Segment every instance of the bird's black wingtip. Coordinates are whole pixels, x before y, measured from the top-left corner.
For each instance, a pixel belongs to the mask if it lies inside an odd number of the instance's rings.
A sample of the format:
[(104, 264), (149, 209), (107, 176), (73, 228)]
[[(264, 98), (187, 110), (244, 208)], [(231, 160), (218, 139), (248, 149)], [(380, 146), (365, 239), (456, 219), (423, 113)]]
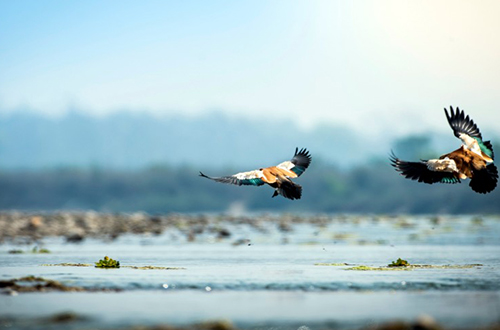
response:
[(449, 113), (447, 108), (444, 108), (445, 113), (448, 121), (450, 124), (451, 125), (453, 120), (458, 116), (461, 112), (459, 108), (460, 107), (456, 107), (456, 110), (454, 110), (452, 105), (451, 104), (449, 108), (450, 112)]
[[(451, 118), (450, 114), (448, 113), (448, 109), (445, 107), (444, 109), (446, 116), (448, 120), (448, 122)], [(453, 109), (451, 105), (450, 107), (450, 112), (452, 112), (453, 114)]]
[(389, 155), (389, 159), (391, 163), (392, 166), (396, 167), (399, 161), (399, 160), (392, 149), (391, 150), (391, 151)]
[(477, 137), (482, 139), (481, 133), (474, 122), (469, 115), (466, 115), (464, 111), (457, 106), (454, 111), (453, 106), (450, 106), (450, 114), (445, 107), (445, 112), (448, 122), (453, 130), (456, 137), (459, 138), (462, 133), (466, 134), (472, 137)]
[(312, 158), (309, 151), (308, 152), (307, 148), (301, 148), (300, 151), (298, 147), (297, 146), (295, 152), (294, 156), (301, 155), (306, 157), (307, 158), (312, 159)]
[(453, 106), (450, 105), (450, 112), (448, 115), (448, 112), (446, 108), (445, 107), (445, 112), (449, 120), (454, 120), (467, 121), (471, 120), (469, 116), (465, 114), (466, 113), (457, 106), (454, 111)]

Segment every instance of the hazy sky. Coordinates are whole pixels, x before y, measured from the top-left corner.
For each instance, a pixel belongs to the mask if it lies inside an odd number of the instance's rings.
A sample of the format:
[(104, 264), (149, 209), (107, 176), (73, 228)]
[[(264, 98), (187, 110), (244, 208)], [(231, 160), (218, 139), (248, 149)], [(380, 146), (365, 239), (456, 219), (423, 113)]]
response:
[(418, 130), (422, 127), (447, 129), (442, 108), (451, 104), (463, 107), (481, 126), (500, 127), (500, 1), (399, 1), (270, 0), (266, 1), (78, 1), (0, 0), (0, 111), (9, 112), (28, 107), (36, 111), (57, 115), (73, 107), (92, 114), (104, 114), (124, 109), (162, 114), (183, 113), (195, 115), (216, 109), (271, 120), (291, 118), (304, 125), (322, 122), (349, 124), (368, 131), (392, 124), (396, 131)]

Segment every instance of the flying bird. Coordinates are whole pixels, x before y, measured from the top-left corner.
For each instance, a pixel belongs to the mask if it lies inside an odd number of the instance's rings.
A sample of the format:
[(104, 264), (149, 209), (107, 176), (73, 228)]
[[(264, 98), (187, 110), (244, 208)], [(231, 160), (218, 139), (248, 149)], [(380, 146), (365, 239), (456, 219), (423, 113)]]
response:
[(409, 179), (429, 184), (438, 183), (447, 183), (451, 184), (460, 183), (462, 179), (470, 179), (469, 186), (477, 193), (485, 194), (494, 190), (497, 184), (498, 178), (498, 172), (497, 168), (494, 164), (494, 154), (492, 145), (490, 141), (483, 141), (480, 131), (472, 119), (457, 107), (455, 112), (450, 105), (450, 114), (445, 107), (445, 112), (448, 122), (454, 133), (454, 135), (462, 141), (462, 145), (456, 150), (441, 156), (437, 159), (422, 160), (419, 162), (411, 162), (400, 160), (392, 153), (390, 157), (391, 165), (404, 176)]
[(200, 176), (219, 182), (237, 185), (244, 185), (259, 186), (267, 184), (275, 189), (273, 198), (279, 195), (292, 200), (301, 198), (302, 188), (299, 184), (294, 183), (291, 179), (299, 177), (309, 166), (312, 159), (308, 151), (304, 148), (300, 149), (296, 148), (293, 158), (289, 161), (284, 161), (278, 165), (251, 171), (238, 173), (233, 175), (220, 177), (210, 177), (200, 172)]

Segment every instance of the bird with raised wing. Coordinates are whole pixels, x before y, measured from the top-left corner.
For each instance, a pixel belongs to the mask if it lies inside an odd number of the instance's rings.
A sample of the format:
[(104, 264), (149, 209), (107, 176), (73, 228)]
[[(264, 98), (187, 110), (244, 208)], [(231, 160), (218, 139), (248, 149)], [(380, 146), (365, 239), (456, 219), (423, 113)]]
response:
[(211, 177), (200, 172), (200, 176), (219, 182), (237, 185), (243, 185), (260, 186), (266, 184), (276, 189), (272, 197), (279, 195), (292, 200), (301, 198), (302, 192), (302, 187), (298, 184), (294, 183), (291, 179), (299, 177), (309, 166), (312, 159), (310, 154), (305, 148), (301, 149), (296, 148), (294, 156), (291, 160), (282, 162), (278, 165), (251, 171), (238, 173), (233, 175), (220, 177)]
[(496, 187), (498, 179), (498, 172), (497, 167), (493, 164), (494, 158), (493, 148), (490, 141), (483, 141), (482, 136), (477, 126), (472, 119), (457, 107), (455, 112), (451, 106), (449, 114), (446, 108), (445, 113), (449, 124), (453, 131), (455, 136), (459, 138), (462, 142), (461, 147), (456, 150), (441, 156), (437, 159), (422, 160), (419, 162), (411, 162), (400, 160), (392, 153), (390, 157), (391, 165), (404, 176), (409, 179), (429, 184), (438, 183), (460, 183), (462, 179), (470, 179), (469, 185), (475, 192), (484, 194), (493, 191)]

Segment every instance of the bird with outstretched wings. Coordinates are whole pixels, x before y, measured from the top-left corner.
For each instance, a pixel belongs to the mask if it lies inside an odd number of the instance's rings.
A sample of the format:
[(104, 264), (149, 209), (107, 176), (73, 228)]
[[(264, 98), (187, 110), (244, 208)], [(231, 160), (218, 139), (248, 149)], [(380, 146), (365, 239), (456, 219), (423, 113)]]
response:
[(462, 145), (459, 149), (443, 155), (436, 159), (422, 160), (418, 162), (414, 162), (404, 161), (398, 158), (392, 153), (390, 157), (391, 165), (406, 178), (429, 184), (438, 183), (449, 183), (451, 184), (460, 183), (462, 179), (470, 179), (469, 185), (473, 191), (484, 194), (493, 191), (496, 187), (498, 179), (498, 172), (497, 167), (493, 164), (494, 158), (493, 148), (490, 141), (483, 141), (480, 131), (472, 119), (457, 107), (455, 112), (451, 106), (449, 114), (446, 108), (445, 113), (449, 124), (453, 131), (455, 136), (462, 140)]
[(292, 200), (301, 198), (302, 192), (302, 187), (298, 184), (294, 183), (291, 179), (299, 177), (309, 166), (312, 159), (310, 154), (305, 148), (301, 149), (296, 148), (295, 153), (292, 159), (281, 163), (275, 166), (234, 174), (229, 176), (215, 177), (208, 176), (200, 171), (200, 176), (219, 182), (224, 183), (238, 185), (243, 185), (260, 186), (266, 184), (276, 189), (272, 197), (279, 195)]

